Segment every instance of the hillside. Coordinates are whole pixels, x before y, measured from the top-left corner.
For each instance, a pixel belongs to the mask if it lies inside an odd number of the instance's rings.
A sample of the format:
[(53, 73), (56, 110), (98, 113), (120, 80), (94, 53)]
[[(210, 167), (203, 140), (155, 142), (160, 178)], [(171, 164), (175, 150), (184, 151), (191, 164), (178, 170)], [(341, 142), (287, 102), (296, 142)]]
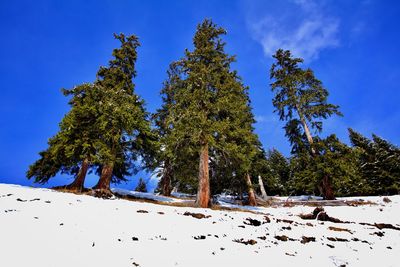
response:
[[(400, 248), (400, 196), (382, 197), (364, 197), (362, 203), (371, 200), (371, 204), (348, 206), (329, 206), (316, 214), (320, 220), (312, 219), (315, 207), (299, 205), (284, 207), (259, 208), (254, 212), (203, 209), (186, 207), (179, 207), (118, 199), (100, 199), (85, 195), (78, 195), (45, 189), (37, 189), (0, 183), (0, 266), (14, 267), (21, 266), (97, 266), (245, 266), (250, 264), (254, 266), (371, 266), (398, 266), (398, 252)], [(307, 220), (298, 216), (302, 214), (311, 218)]]

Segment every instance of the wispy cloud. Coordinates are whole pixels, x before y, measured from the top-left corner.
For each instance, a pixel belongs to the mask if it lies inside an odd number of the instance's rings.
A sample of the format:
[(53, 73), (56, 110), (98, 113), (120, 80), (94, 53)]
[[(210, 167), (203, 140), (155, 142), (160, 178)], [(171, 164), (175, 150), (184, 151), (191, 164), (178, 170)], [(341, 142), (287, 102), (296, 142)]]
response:
[(304, 58), (307, 61), (317, 59), (321, 51), (327, 48), (335, 47), (339, 45), (338, 33), (340, 21), (337, 17), (331, 16), (326, 12), (326, 8), (319, 2), (318, 3), (311, 0), (297, 0), (286, 3), (289, 5), (288, 10), (277, 10), (277, 12), (269, 7), (265, 9), (269, 11), (267, 14), (248, 14), (248, 25), (253, 36), (263, 46), (264, 54), (268, 57), (275, 53), (276, 50), (280, 48), (291, 50), (295, 56)]

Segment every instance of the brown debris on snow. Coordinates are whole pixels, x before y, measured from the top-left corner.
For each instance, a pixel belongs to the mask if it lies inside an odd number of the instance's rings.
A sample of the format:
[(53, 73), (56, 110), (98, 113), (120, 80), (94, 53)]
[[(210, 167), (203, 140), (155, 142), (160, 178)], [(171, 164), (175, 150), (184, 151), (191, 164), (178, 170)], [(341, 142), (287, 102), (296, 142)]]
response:
[(196, 213), (186, 212), (182, 215), (187, 216), (191, 216), (198, 219), (209, 218), (211, 217), (211, 215), (207, 215), (207, 216), (201, 213)]
[(400, 231), (400, 227), (397, 227), (391, 224), (383, 223), (376, 223), (372, 224), (368, 223), (358, 223), (361, 225), (366, 225), (375, 227), (379, 229), (379, 230), (386, 229), (391, 229)]
[(337, 242), (349, 242), (349, 240), (347, 239), (336, 237), (328, 237), (326, 238), (330, 241)]
[(314, 237), (310, 237), (302, 236), (302, 240), (300, 241), (303, 245), (304, 244), (311, 242), (315, 242), (316, 240), (316, 238)]
[(144, 210), (137, 210), (137, 213), (148, 213), (148, 211)]
[(346, 221), (340, 221), (342, 220), (332, 217), (331, 217), (325, 212), (323, 207), (318, 207), (314, 209), (314, 211), (310, 214), (300, 214), (299, 217), (303, 219), (308, 220), (316, 219), (320, 221), (328, 221), (336, 223), (350, 223)]
[(254, 245), (258, 242), (252, 239), (246, 240), (245, 241), (242, 237), (241, 239), (235, 239), (231, 241), (235, 242), (240, 243), (247, 245)]
[(352, 231), (351, 231), (348, 229), (342, 228), (331, 226), (327, 228), (330, 230), (340, 232), (347, 232), (351, 234), (353, 234)]
[(259, 222), (259, 220), (250, 218), (246, 218), (246, 220), (242, 222), (245, 223), (243, 224), (254, 226), (260, 226), (262, 224), (260, 220)]

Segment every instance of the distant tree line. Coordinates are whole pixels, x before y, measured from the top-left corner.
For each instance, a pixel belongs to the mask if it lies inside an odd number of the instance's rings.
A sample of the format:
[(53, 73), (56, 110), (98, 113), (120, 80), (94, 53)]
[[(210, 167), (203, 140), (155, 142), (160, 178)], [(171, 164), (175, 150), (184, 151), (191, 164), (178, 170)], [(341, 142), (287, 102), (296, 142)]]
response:
[[(328, 103), (328, 91), (309, 68), (301, 68), (302, 59), (293, 57), (290, 51), (279, 49), (273, 56), (275, 60), (270, 70), (271, 88), (274, 94), (272, 102), (281, 121), (285, 122), (285, 134), (292, 147), (291, 155), (288, 159), (275, 149), (265, 151), (254, 129), (255, 120), (249, 97), (249, 89), (231, 65), (236, 59), (225, 52), (225, 43), (222, 38), (226, 31), (209, 20), (204, 20), (197, 28), (193, 39), (194, 49), (184, 51), (183, 56), (170, 64), (166, 79), (161, 90), (162, 105), (153, 115), (146, 111), (144, 101), (135, 92), (133, 80), (136, 76), (135, 67), (139, 42), (137, 36), (113, 35), (122, 45), (113, 50), (112, 57), (107, 67), (99, 67), (95, 82), (82, 84), (70, 89), (63, 89), (63, 94), (69, 97), (70, 110), (61, 121), (59, 132), (48, 141), (48, 148), (39, 153), (40, 158), (30, 166), (26, 176), (43, 185), (58, 173), (64, 173), (76, 177), (72, 183), (60, 188), (79, 192), (83, 191), (86, 174), (92, 171), (100, 176), (92, 191), (100, 195), (111, 195), (110, 184), (123, 182), (142, 169), (157, 173), (160, 179), (157, 191), (166, 196), (170, 195), (173, 188), (183, 192), (196, 193), (196, 204), (200, 207), (210, 207), (213, 195), (227, 192), (244, 198), (246, 204), (256, 205), (258, 193), (264, 198), (268, 195), (316, 194), (332, 200), (337, 196), (359, 195), (396, 194), (400, 192), (400, 149), (387, 141), (375, 135), (370, 140), (350, 128), (349, 133), (352, 146), (345, 145), (334, 134), (322, 139), (323, 120), (333, 115), (342, 116), (338, 106)], [(148, 190), (142, 178), (136, 190), (144, 192)]]

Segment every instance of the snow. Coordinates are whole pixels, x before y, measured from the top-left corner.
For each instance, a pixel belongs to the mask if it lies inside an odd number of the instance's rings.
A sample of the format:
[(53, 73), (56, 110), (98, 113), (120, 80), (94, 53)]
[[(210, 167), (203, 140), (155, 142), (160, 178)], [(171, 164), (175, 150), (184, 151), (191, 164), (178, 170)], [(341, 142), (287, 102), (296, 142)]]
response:
[(137, 198), (153, 200), (157, 201), (170, 203), (175, 202), (184, 202), (184, 200), (176, 198), (162, 196), (151, 193), (146, 193), (142, 192), (132, 191), (124, 189), (113, 188), (112, 191), (115, 193), (117, 193), (124, 196), (132, 196)]
[[(312, 212), (314, 208), (306, 206), (282, 207), (256, 207), (254, 212), (232, 211), (170, 206), (116, 199), (106, 200), (84, 195), (57, 192), (48, 189), (32, 188), (0, 183), (0, 266), (14, 267), (25, 266), (116, 266), (265, 266), (269, 265), (286, 267), (295, 266), (363, 266), (398, 266), (398, 256), (400, 245), (400, 231), (392, 229), (382, 229), (358, 223), (389, 223), (400, 228), (400, 196), (390, 196), (391, 203), (384, 203), (382, 197), (362, 197), (366, 201), (376, 202), (376, 205), (324, 207), (328, 215), (346, 221), (355, 222), (345, 224), (302, 219), (297, 215)], [(174, 198), (166, 198), (150, 194), (114, 189), (115, 192), (135, 195), (167, 202), (182, 201)], [(186, 212), (201, 213), (208, 217), (201, 219), (182, 215)], [(303, 236), (315, 237), (317, 241), (303, 244), (299, 241)], [(238, 239), (258, 241), (253, 245), (247, 245), (233, 241)], [(262, 222), (260, 226), (248, 225), (247, 217)], [(285, 235), (295, 241), (279, 241), (273, 237)], [(329, 241), (327, 237), (344, 238), (350, 242)], [(349, 230), (340, 232), (329, 230), (331, 226)], [(377, 236), (375, 232), (384, 232), (383, 236)], [(266, 224), (265, 215), (272, 221)], [(194, 239), (200, 236), (205, 236), (205, 239)], [(356, 237), (361, 241), (352, 241)], [(264, 241), (258, 237), (265, 237)], [(335, 246), (330, 248), (327, 244)]]

